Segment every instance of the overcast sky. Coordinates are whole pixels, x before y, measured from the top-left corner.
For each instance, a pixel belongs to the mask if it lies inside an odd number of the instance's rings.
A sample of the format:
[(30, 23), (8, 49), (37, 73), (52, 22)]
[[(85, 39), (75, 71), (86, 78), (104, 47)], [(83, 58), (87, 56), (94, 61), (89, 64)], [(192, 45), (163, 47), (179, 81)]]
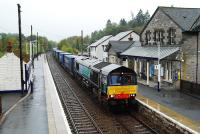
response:
[(30, 25), (33, 25), (33, 32), (35, 35), (37, 31), (41, 35), (45, 36), (49, 39), (53, 40), (58, 41), (64, 38), (75, 35), (80, 35), (82, 29), (84, 31), (84, 35), (89, 35), (95, 30), (102, 29), (105, 25), (107, 20), (109, 19), (113, 22), (117, 22), (118, 23), (121, 18), (125, 18), (127, 20), (131, 20), (131, 12), (133, 12), (135, 16), (141, 8), (144, 11), (148, 10), (151, 16), (158, 6), (170, 6), (172, 5), (176, 7), (189, 7), (200, 8), (200, 0), (0, 0), (0, 32), (11, 33), (18, 33), (17, 3), (21, 4), (22, 16), (22, 33), (26, 35), (30, 35)]

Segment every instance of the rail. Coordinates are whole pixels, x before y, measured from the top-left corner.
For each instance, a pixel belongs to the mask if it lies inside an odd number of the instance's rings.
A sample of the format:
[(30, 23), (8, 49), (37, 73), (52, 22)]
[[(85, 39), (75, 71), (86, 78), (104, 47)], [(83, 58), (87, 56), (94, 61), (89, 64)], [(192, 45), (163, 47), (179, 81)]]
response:
[(73, 89), (69, 84), (67, 80), (66, 80), (58, 67), (58, 65), (53, 63), (53, 59), (48, 56), (50, 56), (48, 53), (47, 57), (51, 72), (54, 80), (60, 97), (65, 111), (68, 116), (69, 119), (75, 133), (103, 133), (98, 126), (87, 110), (78, 98), (76, 94), (74, 93)]

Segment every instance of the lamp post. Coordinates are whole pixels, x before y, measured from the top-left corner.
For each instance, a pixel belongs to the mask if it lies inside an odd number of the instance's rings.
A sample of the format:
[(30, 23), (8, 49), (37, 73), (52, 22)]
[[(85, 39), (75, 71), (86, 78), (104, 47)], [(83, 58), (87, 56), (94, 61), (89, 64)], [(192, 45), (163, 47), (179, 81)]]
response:
[(160, 89), (160, 42), (156, 43), (158, 44), (158, 85), (157, 90), (159, 93)]

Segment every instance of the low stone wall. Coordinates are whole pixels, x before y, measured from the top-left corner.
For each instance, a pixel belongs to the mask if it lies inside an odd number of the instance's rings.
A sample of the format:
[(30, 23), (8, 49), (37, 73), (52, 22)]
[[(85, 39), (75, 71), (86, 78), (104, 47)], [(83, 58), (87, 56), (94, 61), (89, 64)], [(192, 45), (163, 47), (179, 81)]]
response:
[(195, 134), (198, 133), (193, 130), (171, 118), (160, 112), (150, 107), (144, 103), (139, 100), (138, 101), (138, 111), (135, 115), (135, 117), (144, 122), (154, 130), (159, 133), (166, 134)]

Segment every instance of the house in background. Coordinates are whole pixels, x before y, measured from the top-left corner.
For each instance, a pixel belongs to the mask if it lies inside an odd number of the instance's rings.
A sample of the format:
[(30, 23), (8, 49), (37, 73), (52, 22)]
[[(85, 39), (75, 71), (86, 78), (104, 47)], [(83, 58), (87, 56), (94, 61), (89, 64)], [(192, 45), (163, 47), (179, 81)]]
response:
[(108, 61), (108, 54), (105, 50), (107, 46), (108, 46), (110, 41), (139, 41), (140, 39), (139, 35), (135, 32), (132, 30), (129, 31), (121, 32), (115, 36), (111, 38), (100, 45), (102, 46), (104, 51), (103, 54), (103, 61)]
[(105, 50), (108, 54), (108, 62), (122, 65), (128, 67), (128, 63), (127, 58), (123, 57), (125, 58), (121, 58), (120, 55), (120, 54), (128, 49), (132, 48), (130, 47), (135, 47), (136, 43), (137, 45), (136, 41), (109, 41), (109, 42)]
[(89, 51), (88, 49), (90, 57), (94, 58), (98, 58), (98, 59), (102, 60), (101, 55), (102, 51), (103, 53), (103, 48), (99, 45), (101, 44), (113, 36), (111, 35), (107, 35), (109, 36), (105, 36), (100, 39), (99, 40), (95, 42), (88, 46), (90, 47), (88, 47)]
[(108, 61), (108, 56), (107, 52), (105, 52), (106, 47), (109, 43), (109, 41), (128, 41), (132, 40), (135, 41), (139, 41), (139, 35), (132, 30), (129, 31), (121, 32), (115, 36), (113, 38), (111, 35), (107, 36), (105, 36), (96, 42), (92, 44), (89, 46), (91, 57), (94, 57), (99, 59), (103, 61)]
[(200, 17), (200, 8), (187, 8), (165, 7), (158, 7), (153, 15), (141, 33), (140, 39), (142, 46), (140, 47), (133, 47), (120, 55), (128, 57), (134, 61), (134, 68), (142, 78), (146, 80), (146, 84), (149, 85), (150, 80), (156, 83), (158, 80), (158, 69), (156, 69), (158, 63), (158, 59), (160, 59), (161, 68), (160, 70), (162, 85), (165, 88), (170, 89), (179, 89), (188, 90), (195, 93), (200, 93), (200, 60), (199, 53), (200, 47), (199, 43)]

